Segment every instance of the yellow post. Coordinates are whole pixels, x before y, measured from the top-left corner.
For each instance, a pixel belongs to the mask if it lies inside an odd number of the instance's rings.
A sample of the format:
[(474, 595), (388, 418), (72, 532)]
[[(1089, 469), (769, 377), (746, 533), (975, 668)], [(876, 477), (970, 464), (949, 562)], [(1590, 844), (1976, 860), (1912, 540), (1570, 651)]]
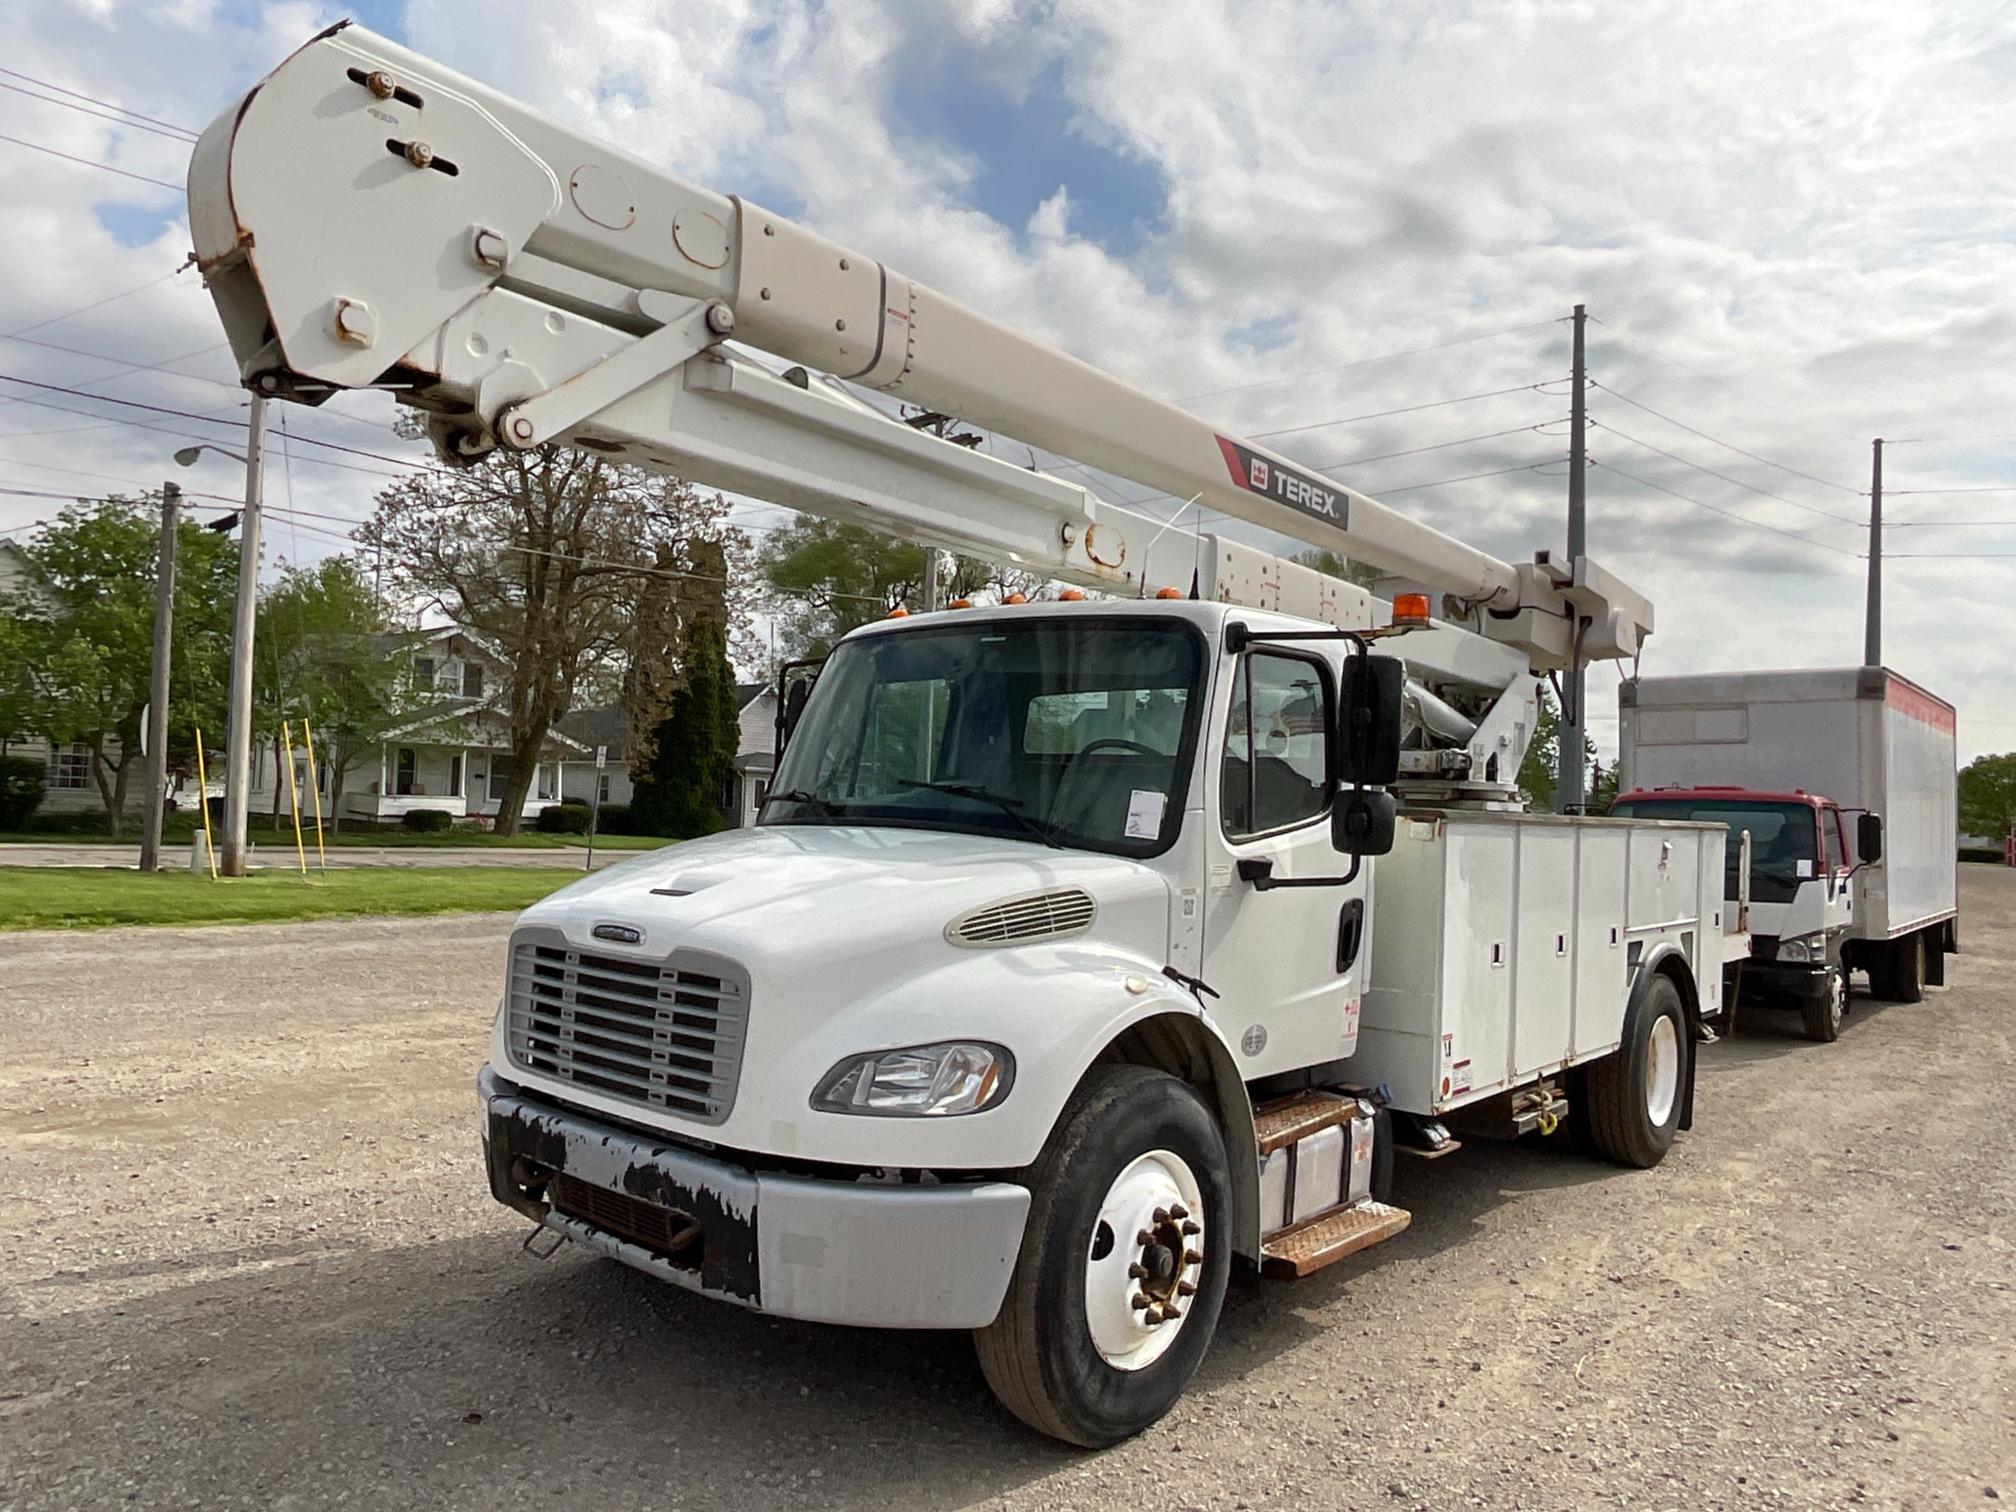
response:
[(323, 819), (319, 796), (319, 784), (309, 723), (304, 715), (303, 724), (304, 745), (307, 759), (307, 772), (313, 808), (318, 850), (318, 866), (326, 875), (326, 851), (324, 846)]
[(305, 879), (307, 873), (303, 836), (298, 803), (298, 789), (295, 779), (290, 725), (283, 720), (283, 744), (285, 751), (285, 766), (289, 784), (293, 823), (297, 847), (297, 857), (300, 870)]
[(209, 869), (212, 879), (217, 880), (218, 872), (210, 812), (207, 800), (207, 774), (203, 750), (203, 739), (201, 731), (199, 727), (194, 731), (195, 737), (196, 757), (199, 770), (199, 804), (202, 812)]

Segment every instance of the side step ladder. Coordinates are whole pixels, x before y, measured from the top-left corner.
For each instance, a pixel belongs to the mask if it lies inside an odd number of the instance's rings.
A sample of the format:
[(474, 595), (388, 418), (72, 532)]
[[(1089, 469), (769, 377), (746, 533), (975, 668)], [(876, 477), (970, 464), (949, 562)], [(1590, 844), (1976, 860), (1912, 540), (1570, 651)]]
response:
[(1377, 1111), (1370, 1100), (1326, 1091), (1307, 1091), (1261, 1106), (1254, 1117), (1261, 1166), (1262, 1222), (1266, 1229), (1261, 1248), (1263, 1274), (1299, 1279), (1406, 1230), (1412, 1214), (1370, 1196)]

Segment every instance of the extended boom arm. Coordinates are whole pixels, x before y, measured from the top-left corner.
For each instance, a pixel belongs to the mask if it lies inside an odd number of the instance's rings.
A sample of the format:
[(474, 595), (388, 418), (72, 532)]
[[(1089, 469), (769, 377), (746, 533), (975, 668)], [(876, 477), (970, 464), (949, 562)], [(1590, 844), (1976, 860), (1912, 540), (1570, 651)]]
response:
[[(1235, 545), (1173, 532), (1075, 485), (911, 432), (821, 373), (949, 415), (1435, 587), (1481, 608), (1475, 628), (1523, 653), (1535, 669), (1633, 653), (1653, 625), (1650, 603), (1588, 561), (1509, 565), (996, 323), (877, 262), (741, 199), (720, 196), (544, 118), (523, 105), (357, 27), (336, 27), (296, 53), (205, 132), (190, 165), (191, 220), (200, 261), (248, 383), (313, 403), (337, 388), (386, 383), (429, 412), (436, 441), (453, 458), (562, 441), (742, 492), (1106, 586), (1187, 586), (1237, 569)], [(727, 344), (729, 339), (797, 366), (781, 376)]]

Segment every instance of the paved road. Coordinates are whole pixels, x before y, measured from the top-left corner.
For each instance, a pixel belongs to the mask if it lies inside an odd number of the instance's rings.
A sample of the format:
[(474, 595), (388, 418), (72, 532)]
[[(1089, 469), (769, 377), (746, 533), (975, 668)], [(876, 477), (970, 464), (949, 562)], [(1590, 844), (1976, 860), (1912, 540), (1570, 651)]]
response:
[[(325, 849), (329, 867), (395, 867), (410, 868), (515, 866), (584, 869), (585, 848), (439, 847), (367, 847), (333, 846)], [(138, 867), (138, 845), (0, 843), (0, 867)], [(253, 859), (255, 869), (294, 869), (298, 862), (291, 846), (256, 846)], [(185, 843), (163, 845), (163, 866), (177, 871), (188, 866), (190, 848)], [(593, 858), (596, 870), (636, 852), (598, 847)], [(318, 864), (311, 840), (307, 851), (311, 867)]]
[(1436, 1165), (1403, 1162), (1397, 1196), (1417, 1217), (1403, 1237), (1300, 1284), (1240, 1282), (1194, 1393), (1157, 1429), (1105, 1455), (1074, 1454), (1028, 1434), (990, 1403), (964, 1338), (777, 1325), (568, 1251), (543, 1263), (519, 1253), (520, 1224), (482, 1191), (470, 1088), (501, 966), (505, 920), (487, 918), (9, 937), (0, 950), (0, 1247), (0, 1506), (571, 1508), (1187, 1508), (1976, 1507), (2016, 1501), (2016, 1132), (2007, 1089), (2016, 1083), (2016, 872), (1967, 867), (1955, 984), (1917, 1007), (1857, 1005), (1837, 1046), (1811, 1046), (1770, 1017), (1706, 1054), (1698, 1127), (1654, 1173), (1624, 1173), (1553, 1150), (1476, 1145)]

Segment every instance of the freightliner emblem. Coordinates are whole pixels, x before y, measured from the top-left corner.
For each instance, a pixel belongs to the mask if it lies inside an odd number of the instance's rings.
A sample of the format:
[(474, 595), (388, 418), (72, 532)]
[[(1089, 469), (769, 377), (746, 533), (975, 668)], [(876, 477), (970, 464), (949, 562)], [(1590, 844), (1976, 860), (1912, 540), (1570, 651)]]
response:
[(1260, 456), (1227, 437), (1216, 437), (1235, 485), (1343, 528), (1348, 528), (1349, 501), (1344, 489), (1329, 481)]

